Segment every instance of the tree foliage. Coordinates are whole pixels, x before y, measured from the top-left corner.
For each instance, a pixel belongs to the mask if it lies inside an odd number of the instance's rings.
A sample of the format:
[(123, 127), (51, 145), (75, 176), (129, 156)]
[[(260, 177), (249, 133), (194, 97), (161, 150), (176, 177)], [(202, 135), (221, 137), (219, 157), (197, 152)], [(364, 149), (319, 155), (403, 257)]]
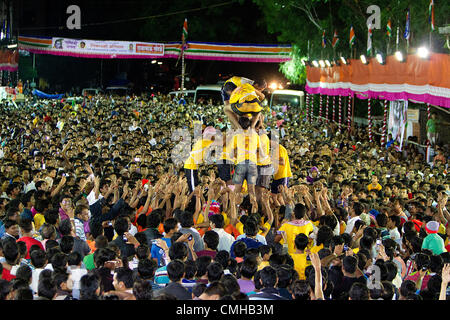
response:
[[(314, 58), (331, 59), (335, 56), (343, 55), (350, 56), (349, 37), (350, 28), (353, 24), (356, 36), (356, 42), (354, 46), (357, 54), (365, 53), (367, 44), (367, 19), (371, 15), (365, 12), (370, 5), (378, 5), (381, 10), (381, 29), (373, 31), (372, 41), (374, 49), (386, 52), (388, 41), (386, 34), (386, 25), (390, 18), (392, 26), (392, 34), (389, 45), (391, 49), (395, 47), (396, 31), (398, 26), (400, 33), (399, 49), (405, 49), (406, 42), (403, 36), (406, 20), (406, 12), (409, 7), (411, 16), (411, 29), (410, 48), (429, 43), (430, 26), (428, 16), (429, 0), (319, 0), (253, 0), (263, 11), (268, 32), (277, 34), (279, 42), (289, 42), (298, 46), (298, 54)], [(449, 52), (445, 47), (445, 38), (437, 32), (438, 27), (449, 23), (450, 7), (446, 0), (436, 0), (435, 5), (435, 21), (436, 29), (432, 34), (432, 47), (434, 52)], [(334, 50), (331, 46), (334, 30), (337, 30), (340, 41)], [(321, 43), (323, 30), (325, 30), (327, 42), (326, 49), (322, 48)]]

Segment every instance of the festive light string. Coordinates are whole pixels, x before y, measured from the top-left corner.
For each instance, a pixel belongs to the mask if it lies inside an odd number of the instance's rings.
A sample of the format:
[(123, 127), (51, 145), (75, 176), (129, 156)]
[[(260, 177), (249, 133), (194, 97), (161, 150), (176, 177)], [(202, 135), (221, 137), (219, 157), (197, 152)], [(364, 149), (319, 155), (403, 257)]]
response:
[(333, 96), (333, 122), (336, 122), (336, 96)]
[(326, 107), (325, 114), (326, 122), (328, 125), (329, 121), (329, 95), (327, 95)]
[(339, 113), (338, 111), (339, 115), (339, 131), (341, 130), (342, 120), (342, 96), (339, 95)]
[(348, 126), (347, 128), (350, 133), (351, 127), (351, 99), (352, 99), (350, 95), (348, 97), (348, 101), (347, 118), (347, 122)]
[(322, 98), (322, 94), (320, 94), (319, 103), (319, 121), (322, 122), (322, 110), (323, 106), (322, 102), (323, 100)]
[(316, 96), (312, 95), (311, 98), (311, 113), (310, 118), (311, 122), (312, 122), (314, 118), (313, 119), (314, 111), (314, 97)]
[(369, 97), (368, 102), (368, 127), (369, 137), (369, 141), (372, 142), (372, 126), (371, 109), (371, 100)]
[(382, 134), (381, 143), (382, 147), (384, 147), (386, 143), (386, 131), (387, 121), (388, 101), (386, 100), (384, 100), (384, 116), (383, 121)]
[(306, 119), (309, 123), (309, 108), (310, 94), (306, 93)]

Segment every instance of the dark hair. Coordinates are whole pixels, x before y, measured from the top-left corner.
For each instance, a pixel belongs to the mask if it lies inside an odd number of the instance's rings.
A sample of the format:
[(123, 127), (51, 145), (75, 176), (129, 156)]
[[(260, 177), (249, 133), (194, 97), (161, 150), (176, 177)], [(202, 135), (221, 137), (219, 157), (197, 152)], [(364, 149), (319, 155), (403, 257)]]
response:
[(16, 263), (19, 256), (19, 248), (16, 242), (12, 241), (4, 241), (3, 244), (3, 254), (5, 259), (8, 264), (13, 265)]
[(205, 290), (207, 286), (203, 283), (197, 283), (193, 286), (192, 290), (192, 294), (193, 293), (196, 298), (197, 296), (197, 298), (201, 296)]
[(276, 269), (270, 266), (265, 266), (260, 272), (261, 281), (263, 288), (273, 288), (275, 285), (277, 281), (277, 274)]
[(188, 255), (188, 249), (186, 245), (184, 243), (180, 242), (173, 242), (169, 249), (169, 256), (171, 260), (177, 260), (175, 259), (184, 260)]
[(25, 231), (27, 233), (31, 232), (33, 229), (32, 221), (29, 219), (24, 218), (20, 218), (19, 221), (19, 227)]
[(74, 237), (69, 235), (65, 235), (61, 238), (60, 243), (60, 247), (62, 252), (66, 254), (68, 254), (71, 252), (72, 252), (74, 244)]
[(416, 290), (416, 286), (414, 282), (411, 280), (404, 280), (401, 285), (399, 290), (400, 294), (404, 297), (407, 297), (411, 295), (411, 294), (415, 294)]
[(104, 263), (108, 261), (114, 260), (116, 257), (116, 253), (112, 250), (108, 248), (99, 248), (101, 249), (97, 249), (94, 253), (94, 263), (97, 269), (98, 268), (103, 267)]
[(48, 298), (46, 299), (52, 300), (55, 295), (56, 295), (57, 289), (55, 282), (50, 278), (44, 277), (39, 279), (38, 290), (38, 296), (41, 297)]
[[(147, 216), (146, 219), (146, 227), (151, 228), (157, 228), (161, 222), (161, 218), (159, 214), (154, 212), (153, 212)], [(166, 229), (165, 231), (167, 232)]]
[(123, 217), (118, 217), (120, 218), (117, 218), (114, 224), (114, 229), (116, 232), (118, 236), (122, 237), (124, 233), (128, 231), (128, 221), (127, 219)]
[(197, 270), (196, 277), (199, 278), (205, 275), (206, 275), (208, 265), (211, 263), (212, 259), (210, 256), (200, 256), (202, 257), (198, 257), (198, 258), (196, 261)]
[(342, 265), (344, 270), (348, 273), (352, 274), (356, 272), (357, 264), (357, 258), (356, 258), (353, 256), (345, 256), (342, 261)]
[(170, 218), (165, 220), (163, 226), (165, 234), (166, 233), (171, 232), (169, 231), (177, 228), (178, 221), (177, 220), (173, 218)]
[(300, 233), (296, 235), (295, 240), (295, 248), (299, 250), (305, 250), (308, 244), (308, 237), (304, 234), (302, 233)]
[(75, 251), (69, 253), (67, 257), (67, 262), (69, 266), (78, 266), (82, 261), (82, 257), (80, 253)]
[(386, 227), (388, 220), (388, 216), (384, 214), (381, 213), (376, 216), (376, 221), (379, 227)]
[(392, 300), (393, 297), (395, 293), (395, 289), (393, 284), (391, 282), (387, 281), (382, 281), (381, 283), (383, 287), (383, 291), (381, 297), (384, 300)]
[(30, 253), (30, 257), (32, 265), (36, 268), (43, 268), (45, 265), (47, 261), (46, 253), (44, 250), (40, 249), (38, 250), (34, 250), (34, 251)]
[(15, 292), (14, 300), (34, 300), (33, 293), (33, 292), (29, 287), (27, 288), (20, 288), (17, 290)]
[(139, 260), (137, 268), (137, 272), (140, 278), (145, 279), (143, 280), (151, 279), (154, 275), (157, 268), (157, 263), (153, 259), (149, 259), (145, 259)]
[(230, 259), (230, 254), (228, 251), (224, 250), (219, 250), (221, 251), (218, 251), (214, 259), (217, 262), (221, 263), (221, 264), (225, 270), (226, 269), (229, 267)]
[(44, 214), (45, 222), (49, 224), (54, 225), (56, 224), (59, 218), (59, 211), (56, 209), (51, 209), (53, 210), (48, 210), (44, 212)]
[(391, 282), (396, 278), (398, 271), (397, 265), (392, 261), (388, 261), (384, 263), (384, 265), (386, 269), (386, 281), (390, 281)]
[(68, 219), (64, 219), (66, 220), (62, 220), (59, 225), (59, 230), (61, 234), (61, 235), (65, 236), (66, 235), (70, 235), (73, 229), (73, 227), (71, 221)]
[(58, 271), (65, 272), (66, 270), (67, 260), (67, 256), (65, 253), (61, 252), (57, 252), (51, 257), (50, 261), (54, 270), (54, 271)]
[(288, 288), (292, 282), (298, 279), (298, 273), (291, 266), (285, 265), (279, 266), (281, 267), (276, 268), (278, 280), (277, 287), (280, 288)]
[(27, 265), (21, 265), (16, 271), (16, 278), (21, 279), (22, 279), (28, 283), (31, 281), (32, 276), (32, 272), (31, 268)]
[(9, 281), (2, 279), (0, 279), (0, 300), (5, 300), (7, 296), (10, 292), (12, 285), (13, 284)]
[(224, 218), (222, 214), (215, 214), (209, 217), (209, 221), (214, 224), (216, 228), (223, 228), (224, 226)]
[(252, 279), (257, 270), (258, 266), (256, 261), (253, 259), (245, 259), (242, 264), (240, 268), (240, 275), (248, 279)]
[(223, 268), (221, 264), (217, 262), (213, 262), (209, 264), (207, 268), (207, 274), (208, 280), (210, 283), (214, 281), (219, 281), (224, 273), (223, 270)]
[(194, 223), (193, 220), (193, 214), (190, 212), (186, 211), (182, 211), (180, 215), (179, 216), (179, 221), (182, 227), (184, 228), (188, 228), (192, 227)]
[(237, 257), (244, 257), (247, 247), (246, 243), (242, 241), (236, 241), (233, 248), (234, 254)]
[(152, 300), (153, 292), (151, 283), (148, 281), (141, 280), (137, 280), (133, 285), (133, 295), (135, 296), (136, 300)]
[(305, 216), (306, 212), (306, 209), (305, 205), (301, 204), (302, 203), (297, 203), (294, 208), (294, 217), (297, 219), (301, 219)]
[(250, 127), (251, 123), (250, 119), (246, 117), (241, 117), (243, 116), (239, 117), (238, 122), (242, 129), (246, 130)]
[(172, 260), (167, 266), (167, 273), (169, 278), (171, 282), (177, 282), (181, 280), (184, 274), (184, 264), (182, 261), (178, 260)]
[(123, 267), (122, 267), (115, 269), (115, 271), (117, 282), (123, 282), (126, 288), (129, 289), (133, 287), (133, 283), (134, 281), (133, 276), (133, 272), (131, 269)]
[(249, 236), (252, 237), (257, 235), (258, 230), (258, 226), (256, 222), (252, 219), (247, 219), (247, 220), (244, 225), (243, 230), (247, 237)]
[(185, 278), (187, 279), (191, 279), (195, 277), (197, 271), (197, 267), (195, 261), (191, 260), (188, 260), (184, 262), (185, 270)]
[(326, 226), (321, 226), (323, 227), (320, 227), (317, 233), (316, 242), (317, 245), (319, 245), (323, 244), (324, 247), (328, 247), (333, 236), (333, 232), (330, 227)]
[(367, 286), (367, 285), (364, 284), (359, 282), (355, 282), (351, 287), (349, 292), (349, 296), (351, 299), (352, 300), (369, 300), (369, 290)]
[(96, 293), (97, 288), (98, 290), (100, 283), (99, 279), (100, 280), (96, 274), (92, 274), (88, 273), (88, 274), (83, 275), (80, 280), (80, 300), (98, 300), (99, 298), (97, 294)]
[(293, 298), (295, 300), (299, 300), (303, 301), (310, 300), (310, 294), (311, 288), (308, 281), (304, 280), (297, 280), (292, 283), (290, 287), (290, 291), (292, 292)]
[(217, 233), (217, 232), (210, 230), (211, 231), (206, 231), (204, 235), (203, 240), (205, 242), (209, 249), (216, 250), (219, 244), (219, 236)]
[(209, 296), (216, 295), (218, 295), (220, 299), (222, 297), (226, 294), (226, 289), (223, 284), (218, 281), (214, 281), (216, 282), (209, 283), (211, 284), (205, 289), (203, 293)]

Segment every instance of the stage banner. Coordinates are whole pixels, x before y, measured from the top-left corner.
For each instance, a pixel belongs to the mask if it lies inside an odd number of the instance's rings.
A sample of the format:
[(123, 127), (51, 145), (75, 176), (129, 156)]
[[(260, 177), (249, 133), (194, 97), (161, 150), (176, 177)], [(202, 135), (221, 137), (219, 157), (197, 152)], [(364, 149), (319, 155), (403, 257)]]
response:
[(403, 141), (406, 127), (407, 118), (408, 100), (398, 100), (396, 101), (391, 101), (389, 111), (388, 130), (388, 134), (392, 134), (392, 138), (395, 142), (394, 143), (394, 148), (398, 151), (402, 150)]
[(52, 49), (57, 52), (59, 51), (63, 53), (70, 53), (76, 56), (83, 57), (106, 58), (104, 57), (119, 58), (123, 58), (162, 57), (164, 54), (164, 44), (158, 43), (131, 42), (125, 41), (89, 40), (52, 37)]

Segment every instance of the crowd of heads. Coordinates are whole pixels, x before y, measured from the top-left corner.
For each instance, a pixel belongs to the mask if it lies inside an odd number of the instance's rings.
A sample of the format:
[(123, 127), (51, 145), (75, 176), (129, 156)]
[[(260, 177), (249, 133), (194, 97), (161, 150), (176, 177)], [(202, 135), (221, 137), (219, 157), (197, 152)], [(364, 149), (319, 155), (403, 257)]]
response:
[(438, 156), (431, 162), (425, 161), (425, 150), (414, 144), (405, 143), (402, 150), (381, 146), (379, 135), (370, 143), (365, 127), (340, 128), (334, 123), (308, 122), (301, 109), (288, 107), (278, 110), (263, 109), (265, 129), (281, 131), (280, 143), (288, 152), (292, 173), (288, 187), (280, 188), (278, 200), (264, 195), (257, 205), (244, 193), (237, 195), (219, 179), (215, 164), (201, 165), (199, 171), (199, 187), (189, 193), (181, 162), (174, 161), (171, 155), (188, 142), (172, 139), (174, 129), (193, 130), (196, 123), (222, 131), (229, 127), (221, 105), (187, 103), (181, 104), (163, 95), (134, 97), (97, 96), (85, 99), (83, 103), (31, 99), (17, 107), (5, 105), (2, 109), (0, 167), (1, 264), (0, 299), (19, 300), (35, 299), (50, 300), (69, 299), (92, 300), (208, 299), (241, 300), (251, 299), (328, 300), (437, 300), (449, 281), (449, 214), (446, 207), (450, 186), (447, 174), (449, 162), (447, 145), (437, 146)]

